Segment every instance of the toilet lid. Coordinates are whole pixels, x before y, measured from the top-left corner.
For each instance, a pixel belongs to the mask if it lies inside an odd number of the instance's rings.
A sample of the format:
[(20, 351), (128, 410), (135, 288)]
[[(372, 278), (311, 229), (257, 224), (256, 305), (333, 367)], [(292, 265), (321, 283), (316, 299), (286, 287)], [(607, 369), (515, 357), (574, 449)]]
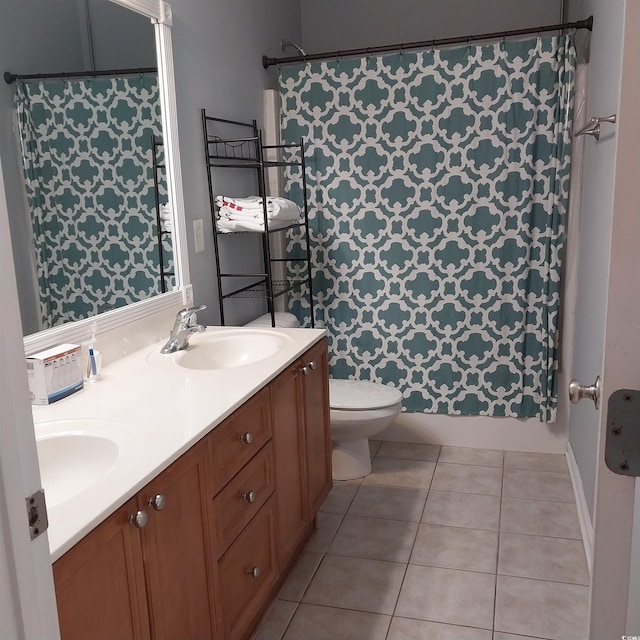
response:
[(334, 409), (351, 410), (379, 409), (396, 404), (402, 401), (402, 394), (398, 389), (377, 383), (362, 381), (329, 379), (330, 407)]

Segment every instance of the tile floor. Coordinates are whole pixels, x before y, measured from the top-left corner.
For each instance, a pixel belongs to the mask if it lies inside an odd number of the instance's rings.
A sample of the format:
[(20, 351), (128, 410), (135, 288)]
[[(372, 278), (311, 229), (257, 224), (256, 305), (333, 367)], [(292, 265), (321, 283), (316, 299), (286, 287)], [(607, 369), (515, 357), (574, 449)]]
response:
[(372, 442), (373, 473), (362, 480), (336, 482), (319, 515), (319, 525), (256, 634), (254, 640), (581, 640), (586, 638), (589, 580), (578, 518), (565, 458), (561, 455), (533, 454), (418, 444)]

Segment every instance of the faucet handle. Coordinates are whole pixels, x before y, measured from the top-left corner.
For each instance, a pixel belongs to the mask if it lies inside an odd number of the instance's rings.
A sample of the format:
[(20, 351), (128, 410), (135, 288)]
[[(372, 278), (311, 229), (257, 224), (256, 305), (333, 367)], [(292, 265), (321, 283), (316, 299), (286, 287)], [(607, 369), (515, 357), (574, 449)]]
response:
[(199, 305), (201, 306), (186, 308), (181, 310), (177, 313), (176, 318), (177, 321), (185, 323), (189, 321), (196, 313), (205, 309), (206, 309), (206, 305)]

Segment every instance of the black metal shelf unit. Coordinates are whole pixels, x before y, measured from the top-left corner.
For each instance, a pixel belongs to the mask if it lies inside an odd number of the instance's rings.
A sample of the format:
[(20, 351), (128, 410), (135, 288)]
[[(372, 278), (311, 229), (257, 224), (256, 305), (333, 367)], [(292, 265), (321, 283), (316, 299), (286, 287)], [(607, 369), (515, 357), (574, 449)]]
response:
[[(305, 168), (305, 148), (303, 138), (298, 144), (266, 145), (262, 143), (262, 134), (255, 120), (250, 123), (241, 122), (208, 116), (203, 108), (201, 112), (210, 206), (212, 219), (220, 318), (221, 324), (225, 326), (225, 302), (234, 298), (265, 298), (272, 323), (275, 327), (275, 302), (277, 298), (295, 290), (305, 291), (309, 305), (310, 325), (314, 328), (313, 296)], [(250, 169), (256, 171), (257, 195), (262, 198), (264, 231), (241, 231), (221, 233), (218, 229), (213, 178), (212, 173), (217, 169)], [(270, 229), (267, 207), (266, 172), (269, 167), (298, 167), (301, 174), (303, 201), (302, 205), (303, 217), (301, 222)], [(222, 268), (219, 248), (222, 237), (256, 233), (261, 235), (262, 258), (263, 270), (259, 272), (225, 272)], [(290, 229), (302, 229), (305, 247), (303, 255), (298, 256), (272, 257), (270, 238), (271, 234), (283, 233)], [(273, 268), (276, 263), (301, 263), (303, 276), (274, 279)], [(227, 132), (241, 132), (239, 136), (227, 137)], [(264, 155), (275, 156), (276, 159), (267, 159)], [(226, 133), (223, 137), (220, 130)]]

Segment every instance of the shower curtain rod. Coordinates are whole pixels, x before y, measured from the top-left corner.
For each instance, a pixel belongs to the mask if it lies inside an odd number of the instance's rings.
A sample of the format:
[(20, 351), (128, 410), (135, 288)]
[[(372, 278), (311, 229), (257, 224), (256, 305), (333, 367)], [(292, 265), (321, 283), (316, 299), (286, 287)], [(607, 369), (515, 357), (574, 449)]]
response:
[(296, 56), (274, 58), (263, 56), (262, 62), (265, 69), (270, 66), (283, 64), (344, 57), (351, 56), (358, 56), (422, 48), (429, 48), (468, 43), (485, 40), (491, 40), (552, 31), (561, 31), (571, 29), (586, 29), (591, 31), (593, 27), (593, 15), (583, 20), (530, 28), (465, 36), (429, 40), (425, 41), (379, 46)]
[(4, 73), (4, 79), (7, 84), (11, 84), (17, 80), (48, 79), (59, 78), (88, 77), (122, 75), (133, 75), (147, 73), (157, 73), (157, 67), (147, 67), (149, 68), (123, 69), (118, 69), (95, 71), (65, 72), (59, 73), (36, 74), (24, 75), (14, 74), (8, 71)]

